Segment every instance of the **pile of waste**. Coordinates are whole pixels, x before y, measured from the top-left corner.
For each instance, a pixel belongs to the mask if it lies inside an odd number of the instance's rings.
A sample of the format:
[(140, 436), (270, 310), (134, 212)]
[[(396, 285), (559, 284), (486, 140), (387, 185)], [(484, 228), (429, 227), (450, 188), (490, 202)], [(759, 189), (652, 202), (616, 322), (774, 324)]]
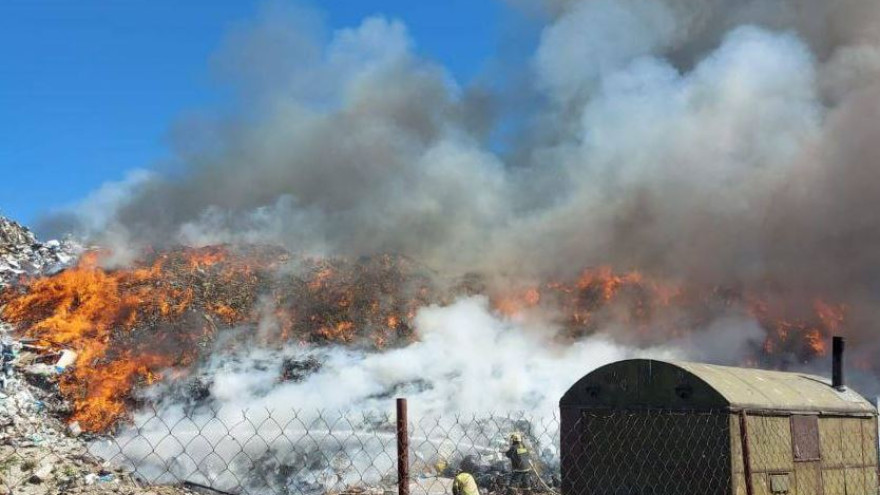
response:
[[(148, 250), (124, 267), (108, 263), (113, 253), (88, 249), (71, 265), (72, 244), (57, 243), (38, 244), (29, 230), (5, 220), (6, 252), (15, 252), (17, 282), (0, 291), (0, 319), (14, 326), (19, 337), (77, 352), (75, 367), (60, 380), (60, 393), (73, 402), (71, 416), (88, 432), (106, 432), (140, 405), (136, 393), (171, 376), (183, 377), (223, 347), (283, 347), (292, 343), (319, 346), (341, 345), (379, 351), (409, 344), (416, 338), (415, 317), (420, 308), (450, 303), (460, 297), (480, 294), (488, 296), (496, 313), (512, 319), (531, 312), (554, 319), (562, 340), (577, 341), (607, 328), (620, 328), (614, 339), (638, 347), (679, 340), (707, 329), (719, 314), (739, 314), (756, 320), (766, 331), (765, 342), (753, 342), (751, 361), (770, 367), (784, 367), (787, 361), (808, 362), (827, 353), (824, 342), (846, 322), (846, 306), (817, 300), (790, 307), (760, 293), (685, 286), (645, 276), (637, 272), (618, 272), (607, 267), (586, 269), (574, 279), (498, 287), (498, 283), (476, 274), (445, 278), (422, 264), (400, 255), (382, 254), (352, 259), (334, 257), (308, 258), (276, 246), (258, 245), (175, 246)], [(33, 253), (37, 261), (25, 266), (21, 253)]]
[(99, 439), (85, 434), (77, 422), (65, 422), (61, 419), (69, 413), (70, 405), (58, 393), (57, 380), (74, 361), (77, 355), (68, 349), (54, 348), (24, 340), (15, 340), (10, 335), (8, 326), (0, 324), (0, 354), (2, 361), (0, 372), (0, 495), (14, 494), (20, 495), (82, 494), (116, 493), (134, 495), (187, 495), (197, 492), (177, 487), (149, 487), (146, 480), (141, 480), (109, 460), (102, 459), (90, 453), (90, 445)]
[[(114, 493), (132, 495), (190, 495), (198, 492), (178, 487), (149, 487), (145, 480), (140, 480), (109, 462), (91, 454), (89, 446), (97, 438), (87, 435), (76, 421), (67, 422), (72, 406), (59, 392), (58, 382), (77, 360), (78, 354), (71, 347), (14, 335), (12, 326), (0, 321), (0, 495), (14, 494), (19, 495), (92, 494)], [(83, 250), (79, 244), (70, 239), (41, 242), (28, 228), (0, 215), (0, 295), (32, 277), (56, 274), (76, 263)]]
[(81, 249), (79, 245), (71, 240), (39, 242), (31, 231), (18, 223), (4, 217), (0, 215), (0, 289), (9, 285), (24, 276), (54, 273), (75, 261)]

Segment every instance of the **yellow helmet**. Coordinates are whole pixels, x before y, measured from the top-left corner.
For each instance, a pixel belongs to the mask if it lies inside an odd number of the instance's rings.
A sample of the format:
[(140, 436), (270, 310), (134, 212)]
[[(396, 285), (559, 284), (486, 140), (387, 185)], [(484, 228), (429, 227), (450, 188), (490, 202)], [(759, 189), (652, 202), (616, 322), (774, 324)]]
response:
[(515, 433), (511, 433), (509, 438), (511, 443), (521, 443), (522, 441), (522, 435), (517, 432), (513, 432)]

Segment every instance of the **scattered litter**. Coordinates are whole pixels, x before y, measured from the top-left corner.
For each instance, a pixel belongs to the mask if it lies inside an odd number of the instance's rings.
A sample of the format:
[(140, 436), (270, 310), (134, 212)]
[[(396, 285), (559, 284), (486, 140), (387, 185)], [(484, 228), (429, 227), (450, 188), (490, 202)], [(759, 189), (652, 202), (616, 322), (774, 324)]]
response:
[(82, 434), (82, 429), (78, 421), (74, 421), (70, 423), (69, 422), (67, 430), (69, 435), (73, 437), (77, 437)]
[(29, 375), (46, 377), (58, 374), (56, 370), (53, 366), (41, 363), (36, 363), (38, 364), (33, 364), (24, 368), (24, 372)]
[(75, 363), (77, 357), (77, 353), (73, 351), (68, 349), (61, 350), (61, 355), (55, 364), (56, 372), (61, 373), (69, 366)]
[(32, 483), (43, 483), (49, 480), (52, 473), (54, 469), (53, 465), (49, 463), (44, 463), (39, 468), (34, 471), (29, 480)]

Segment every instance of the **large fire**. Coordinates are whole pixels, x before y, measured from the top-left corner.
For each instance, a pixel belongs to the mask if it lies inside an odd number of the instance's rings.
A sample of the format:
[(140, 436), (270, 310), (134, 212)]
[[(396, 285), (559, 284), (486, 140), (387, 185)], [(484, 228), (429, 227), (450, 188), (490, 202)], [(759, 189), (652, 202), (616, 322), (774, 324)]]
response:
[[(105, 430), (126, 414), (136, 388), (162, 379), (166, 370), (186, 368), (196, 360), (222, 330), (238, 326), (255, 329), (258, 322), (265, 322), (253, 337), (270, 344), (290, 341), (319, 342), (361, 342), (380, 347), (395, 339), (411, 337), (409, 322), (416, 309), (427, 302), (419, 294), (427, 294), (430, 289), (419, 277), (405, 272), (406, 264), (387, 256), (356, 264), (302, 260), (297, 267), (290, 267), (287, 253), (275, 249), (214, 247), (197, 249), (179, 249), (151, 255), (127, 269), (105, 269), (100, 266), (101, 252), (86, 253), (77, 266), (50, 277), (32, 279), (3, 297), (2, 319), (16, 325), (22, 335), (79, 352), (75, 368), (61, 377), (60, 392), (73, 401), (73, 418), (89, 431)], [(278, 271), (281, 266), (289, 268), (289, 274)], [(402, 297), (414, 290), (416, 297)]]
[(584, 270), (578, 278), (494, 291), (469, 278), (440, 290), (429, 271), (402, 257), (379, 256), (353, 261), (337, 259), (296, 259), (283, 250), (253, 246), (236, 248), (223, 246), (203, 248), (181, 248), (150, 254), (127, 269), (102, 268), (103, 252), (87, 252), (76, 266), (53, 276), (31, 279), (2, 295), (2, 319), (15, 325), (21, 335), (78, 352), (76, 366), (60, 376), (59, 391), (73, 403), (72, 419), (89, 431), (105, 431), (125, 416), (136, 402), (138, 388), (184, 372), (203, 356), (222, 330), (244, 328), (246, 337), (271, 346), (292, 342), (333, 343), (381, 348), (405, 343), (414, 338), (412, 322), (418, 308), (431, 304), (445, 304), (460, 295), (487, 291), (498, 314), (511, 319), (536, 312), (553, 319), (564, 329), (559, 339), (577, 339), (601, 330), (621, 329), (621, 338), (645, 346), (688, 337), (724, 311), (739, 311), (754, 318), (768, 332), (765, 340), (750, 359), (773, 365), (772, 356), (784, 354), (805, 361), (825, 354), (830, 334), (839, 331), (845, 322), (846, 307), (815, 300), (805, 312), (750, 292), (700, 288), (656, 280), (636, 272), (619, 272), (607, 267)]

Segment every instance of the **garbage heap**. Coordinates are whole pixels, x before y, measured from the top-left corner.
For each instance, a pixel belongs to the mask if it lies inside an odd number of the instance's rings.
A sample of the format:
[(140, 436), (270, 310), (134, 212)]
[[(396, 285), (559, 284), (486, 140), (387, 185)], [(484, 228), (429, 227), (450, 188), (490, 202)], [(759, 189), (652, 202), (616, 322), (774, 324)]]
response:
[(67, 349), (56, 349), (25, 341), (14, 340), (10, 335), (10, 328), (0, 323), (0, 354), (2, 358), (2, 371), (0, 375), (0, 495), (33, 495), (119, 493), (133, 495), (180, 495), (197, 493), (180, 487), (150, 487), (145, 480), (136, 479), (132, 474), (91, 454), (89, 446), (101, 438), (84, 435), (77, 422), (66, 424), (60, 420), (70, 408), (57, 391), (57, 379), (75, 359), (75, 353)]
[(38, 241), (33, 233), (25, 227), (7, 218), (0, 216), (0, 290), (23, 276), (45, 273), (52, 273), (65, 267), (74, 261), (82, 249), (77, 243), (69, 239), (61, 241), (51, 240), (44, 243)]
[[(57, 391), (57, 380), (76, 359), (75, 351), (67, 348), (13, 338), (11, 327), (0, 321), (0, 495), (39, 495), (116, 493), (134, 495), (179, 495), (196, 493), (179, 487), (148, 487), (144, 482), (89, 453), (89, 445), (100, 438), (85, 437), (77, 423), (66, 424), (60, 418), (66, 417), (70, 407)], [(40, 242), (28, 228), (0, 215), (0, 292), (23, 277), (57, 272), (75, 262), (83, 248), (71, 240)]]

